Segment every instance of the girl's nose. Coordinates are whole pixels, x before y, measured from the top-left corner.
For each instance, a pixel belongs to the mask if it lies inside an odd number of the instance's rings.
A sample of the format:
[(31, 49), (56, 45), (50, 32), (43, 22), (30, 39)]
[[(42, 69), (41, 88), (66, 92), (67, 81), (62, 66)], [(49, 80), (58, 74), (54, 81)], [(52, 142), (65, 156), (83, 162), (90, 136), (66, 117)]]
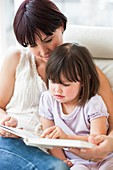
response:
[(60, 84), (55, 84), (55, 92), (60, 93), (62, 92), (62, 90), (60, 86)]

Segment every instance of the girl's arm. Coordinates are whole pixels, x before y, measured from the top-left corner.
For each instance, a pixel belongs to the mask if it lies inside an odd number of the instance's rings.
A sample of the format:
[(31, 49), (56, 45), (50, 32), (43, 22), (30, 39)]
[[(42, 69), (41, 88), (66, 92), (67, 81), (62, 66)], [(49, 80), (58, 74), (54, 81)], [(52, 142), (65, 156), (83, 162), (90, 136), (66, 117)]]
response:
[[(66, 157), (62, 149), (60, 148), (52, 148), (54, 149), (49, 149), (49, 153), (54, 156), (62, 160), (70, 167), (72, 166), (72, 164)], [(54, 126), (54, 121), (53, 120), (49, 120), (43, 117), (41, 117), (41, 119), (43, 130), (47, 131), (46, 130), (46, 129), (51, 127)], [(44, 135), (46, 136), (42, 135), (42, 137), (50, 137), (48, 135)]]
[(98, 67), (97, 66), (97, 70), (99, 75), (100, 86), (98, 92), (98, 93), (103, 99), (107, 107), (109, 115), (110, 113), (109, 120), (109, 127), (110, 125), (109, 130), (109, 134), (112, 135), (113, 135), (113, 92), (112, 92), (110, 84), (107, 78), (106, 77)]
[[(57, 139), (55, 138), (64, 139), (79, 140), (83, 140), (88, 141), (88, 137), (90, 136), (86, 135), (88, 136), (72, 135), (71, 135), (64, 133), (64, 132), (60, 127), (56, 126), (50, 126), (52, 127), (47, 127), (45, 131), (43, 132), (43, 136), (48, 136), (50, 138)], [(106, 123), (107, 119), (104, 115), (104, 117), (97, 118), (91, 121), (90, 128), (90, 133), (89, 135), (105, 135), (107, 132), (107, 128), (108, 130)]]
[(104, 115), (104, 117), (100, 117), (95, 119), (91, 121), (90, 128), (90, 135), (95, 135), (93, 136), (98, 135), (106, 135), (107, 133), (108, 128), (107, 125), (107, 119)]
[[(57, 148), (52, 148), (54, 149), (50, 149), (49, 151), (51, 154), (52, 155), (62, 160), (65, 160), (66, 158), (62, 150), (63, 149)], [(45, 130), (49, 128), (53, 126), (54, 126), (54, 121), (53, 120), (49, 120), (43, 117), (41, 117), (41, 119), (43, 130), (47, 131)], [(48, 134), (44, 136), (43, 134), (41, 137), (45, 137), (49, 138)]]

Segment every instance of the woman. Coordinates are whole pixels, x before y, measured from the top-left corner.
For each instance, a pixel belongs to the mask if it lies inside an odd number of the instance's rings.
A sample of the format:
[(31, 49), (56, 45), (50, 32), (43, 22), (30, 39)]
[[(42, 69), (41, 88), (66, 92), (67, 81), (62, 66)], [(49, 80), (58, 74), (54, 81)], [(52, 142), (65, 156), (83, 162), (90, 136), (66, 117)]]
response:
[[(40, 95), (46, 88), (43, 80), (45, 79), (44, 73), (45, 65), (51, 51), (57, 46), (62, 43), (62, 31), (64, 27), (63, 24), (66, 25), (66, 18), (59, 10), (51, 1), (44, 0), (40, 1), (41, 0), (29, 1), (27, 0), (22, 3), (15, 16), (14, 23), (14, 30), (18, 41), (24, 46), (28, 46), (29, 50), (25, 51), (17, 50), (9, 53), (5, 59), (4, 63), (1, 70), (0, 77), (0, 123), (9, 126), (16, 127), (18, 123), (18, 128), (22, 128), (31, 131), (33, 131), (38, 128), (39, 123), (38, 116), (38, 107)], [(0, 131), (1, 136), (0, 138), (0, 153), (1, 157), (0, 162), (0, 169), (13, 169), (30, 170), (35, 169), (44, 170), (44, 169), (48, 170), (52, 169), (53, 170), (57, 169), (62, 170), (67, 170), (69, 169), (66, 164), (62, 161), (53, 157), (39, 149), (34, 147), (27, 147), (21, 139), (7, 138), (2, 137), (16, 137), (1, 130)], [(45, 16), (44, 23), (43, 21), (43, 17), (42, 13), (45, 11), (49, 15)], [(54, 39), (51, 44), (50, 42), (53, 36), (52, 34), (54, 31)], [(43, 29), (47, 28), (45, 34), (43, 33)], [(59, 21), (54, 23), (53, 22), (55, 18)], [(52, 24), (48, 24), (48, 19)], [(49, 43), (50, 48), (47, 48)], [(50, 15), (52, 17), (50, 20)], [(38, 46), (35, 44), (38, 43)], [(47, 19), (47, 23), (45, 22)]]
[[(0, 123), (9, 126), (18, 127), (33, 131), (38, 128), (39, 123), (38, 116), (38, 111), (39, 99), (41, 94), (46, 88), (44, 81), (45, 79), (45, 66), (48, 59), (52, 51), (58, 46), (63, 43), (63, 33), (66, 27), (66, 23), (67, 19), (59, 10), (52, 1), (48, 0), (25, 0), (20, 6), (15, 16), (14, 21), (14, 31), (18, 42), (23, 46), (29, 48), (26, 50), (15, 50), (10, 52), (5, 59), (1, 70), (0, 77)], [(51, 165), (56, 164), (56, 159), (47, 155), (43, 152), (36, 148), (30, 147), (25, 146), (22, 140), (9, 138), (8, 139), (0, 137), (0, 144), (1, 152), (3, 151), (5, 155), (1, 157), (0, 168), (15, 166), (16, 170), (15, 160), (17, 155), (17, 158), (22, 159), (21, 161), (25, 160), (29, 163), (29, 162), (40, 169), (40, 170), (49, 168), (54, 169)], [(100, 87), (99, 94), (103, 97), (106, 104), (110, 113), (113, 112), (113, 105), (107, 101), (113, 101), (112, 93), (108, 82), (106, 78), (101, 71), (97, 68), (99, 73), (100, 81)], [(5, 132), (0, 130), (1, 136), (8, 137), (14, 137), (14, 136)], [(66, 169), (65, 165), (59, 161), (59, 167), (62, 165), (62, 169)], [(10, 153), (8, 164), (6, 166), (7, 155), (8, 157)], [(106, 87), (107, 92), (108, 90), (107, 97), (104, 93)], [(60, 169), (58, 166), (58, 162), (56, 169)], [(111, 114), (111, 123), (113, 119)], [(22, 169), (30, 169), (25, 167)], [(85, 159), (91, 159), (88, 157)], [(48, 162), (43, 160), (47, 160), (48, 158)], [(22, 168), (24, 163), (22, 162)]]

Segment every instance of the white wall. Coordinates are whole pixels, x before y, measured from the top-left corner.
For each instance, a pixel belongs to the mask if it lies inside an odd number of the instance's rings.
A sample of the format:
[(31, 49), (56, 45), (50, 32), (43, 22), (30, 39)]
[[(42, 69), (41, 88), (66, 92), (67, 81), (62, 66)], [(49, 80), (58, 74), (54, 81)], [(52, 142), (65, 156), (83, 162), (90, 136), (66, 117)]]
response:
[(12, 27), (14, 14), (14, 0), (0, 0), (0, 67), (1, 67), (5, 54), (7, 50), (11, 45), (15, 45), (15, 39)]
[[(68, 17), (68, 23), (72, 24), (81, 25), (87, 25), (104, 26), (113, 27), (113, 0), (53, 0), (59, 7), (64, 14)], [(8, 47), (16, 45), (18, 45), (15, 40), (15, 38), (12, 27), (13, 24), (14, 14), (16, 11), (18, 7), (23, 0), (0, 0), (0, 67)]]
[(1, 66), (3, 59), (3, 57), (5, 49), (6, 44), (5, 37), (5, 32), (4, 28), (5, 24), (5, 18), (4, 14), (3, 16), (4, 12), (3, 6), (6, 4), (4, 4), (4, 0), (1, 0), (0, 3), (0, 66)]

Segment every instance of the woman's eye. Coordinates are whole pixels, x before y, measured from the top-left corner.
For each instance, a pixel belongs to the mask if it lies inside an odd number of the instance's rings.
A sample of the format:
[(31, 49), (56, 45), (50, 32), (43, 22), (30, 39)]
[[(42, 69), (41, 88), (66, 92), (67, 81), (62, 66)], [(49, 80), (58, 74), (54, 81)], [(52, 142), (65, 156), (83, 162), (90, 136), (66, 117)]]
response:
[(38, 44), (33, 44), (29, 46), (32, 48), (38, 46), (36, 45)]
[(45, 43), (51, 42), (52, 40), (52, 38), (47, 40), (46, 39)]

